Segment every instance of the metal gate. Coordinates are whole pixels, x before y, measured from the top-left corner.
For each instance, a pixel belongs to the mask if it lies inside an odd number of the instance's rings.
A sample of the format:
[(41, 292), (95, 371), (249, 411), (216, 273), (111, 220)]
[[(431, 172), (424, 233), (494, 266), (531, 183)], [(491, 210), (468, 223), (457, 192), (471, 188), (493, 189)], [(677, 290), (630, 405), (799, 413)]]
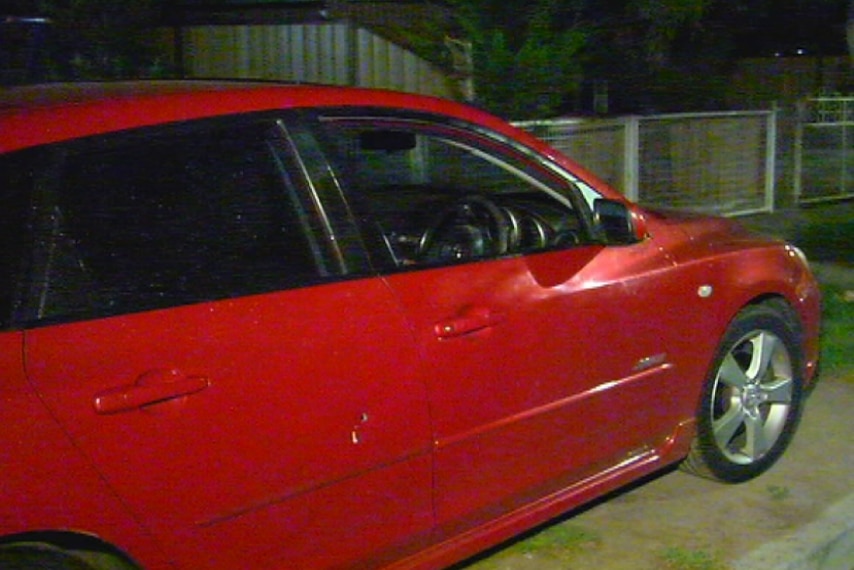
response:
[(726, 215), (736, 215), (771, 211), (774, 207), (776, 146), (777, 142), (776, 111), (754, 111), (634, 116), (611, 119), (571, 119), (525, 122), (516, 124), (532, 132), (586, 167), (631, 199), (644, 204)]
[(805, 203), (840, 199), (854, 196), (854, 97), (818, 97), (804, 101), (799, 108), (795, 142), (795, 195), (798, 202)]

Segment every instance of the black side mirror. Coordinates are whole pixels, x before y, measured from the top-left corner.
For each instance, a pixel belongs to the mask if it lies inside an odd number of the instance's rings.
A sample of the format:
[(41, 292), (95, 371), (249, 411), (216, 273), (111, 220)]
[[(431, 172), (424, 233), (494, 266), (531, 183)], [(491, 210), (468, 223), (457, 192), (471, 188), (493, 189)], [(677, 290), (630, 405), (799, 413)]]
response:
[(597, 199), (594, 203), (594, 212), (595, 220), (600, 232), (609, 244), (628, 244), (643, 240), (646, 236), (646, 229), (641, 214), (636, 214), (625, 204), (619, 201), (604, 199)]

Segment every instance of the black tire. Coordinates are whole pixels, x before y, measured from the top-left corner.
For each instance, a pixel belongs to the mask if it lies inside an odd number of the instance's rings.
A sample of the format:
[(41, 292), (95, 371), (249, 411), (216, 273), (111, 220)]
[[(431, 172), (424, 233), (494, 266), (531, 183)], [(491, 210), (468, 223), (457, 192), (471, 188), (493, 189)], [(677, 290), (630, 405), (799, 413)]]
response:
[(688, 456), (682, 464), (683, 469), (694, 474), (729, 483), (738, 483), (754, 478), (768, 469), (779, 459), (792, 439), (800, 418), (803, 396), (803, 356), (799, 342), (796, 321), (785, 305), (773, 302), (748, 307), (736, 316), (725, 333), (704, 386), (697, 418), (697, 435)]
[(19, 545), (11, 545), (4, 547), (0, 547), (0, 569), (5, 570), (95, 570), (95, 568), (72, 554), (47, 545), (23, 544)]

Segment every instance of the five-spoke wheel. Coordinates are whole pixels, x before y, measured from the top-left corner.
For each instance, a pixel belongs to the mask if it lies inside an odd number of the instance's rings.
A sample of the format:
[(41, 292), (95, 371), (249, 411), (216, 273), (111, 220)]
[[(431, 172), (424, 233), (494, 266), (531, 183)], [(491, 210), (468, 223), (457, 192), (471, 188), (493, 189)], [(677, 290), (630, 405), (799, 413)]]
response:
[(799, 417), (802, 395), (802, 361), (794, 323), (784, 308), (773, 303), (748, 307), (735, 318), (724, 337), (704, 388), (699, 414), (697, 439), (684, 465), (687, 470), (722, 481), (737, 482), (747, 480), (763, 472), (779, 458), (792, 436)]

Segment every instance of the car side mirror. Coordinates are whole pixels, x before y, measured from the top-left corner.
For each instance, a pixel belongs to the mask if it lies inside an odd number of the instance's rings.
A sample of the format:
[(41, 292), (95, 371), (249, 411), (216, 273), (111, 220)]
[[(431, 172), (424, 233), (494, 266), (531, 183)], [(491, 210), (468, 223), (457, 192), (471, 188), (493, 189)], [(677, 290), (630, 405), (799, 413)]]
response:
[(594, 217), (600, 232), (609, 244), (629, 244), (641, 241), (648, 236), (645, 219), (642, 213), (619, 201), (606, 199), (596, 199), (594, 203)]

